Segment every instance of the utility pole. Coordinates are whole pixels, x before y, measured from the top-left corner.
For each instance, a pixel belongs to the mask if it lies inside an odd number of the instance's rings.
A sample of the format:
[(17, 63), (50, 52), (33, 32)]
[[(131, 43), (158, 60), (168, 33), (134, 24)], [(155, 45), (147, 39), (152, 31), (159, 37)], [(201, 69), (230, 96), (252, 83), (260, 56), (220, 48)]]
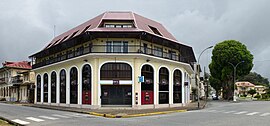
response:
[(196, 66), (195, 70), (196, 68), (195, 75), (195, 84), (197, 84), (198, 96), (198, 109), (200, 109), (200, 94), (199, 96), (200, 88), (199, 87), (200, 83), (198, 83), (197, 79), (197, 75), (201, 76), (200, 75), (200, 66), (199, 62), (200, 58), (203, 53), (204, 52), (208, 49), (210, 49), (214, 46), (210, 46), (206, 48), (200, 53), (200, 54), (197, 61)]

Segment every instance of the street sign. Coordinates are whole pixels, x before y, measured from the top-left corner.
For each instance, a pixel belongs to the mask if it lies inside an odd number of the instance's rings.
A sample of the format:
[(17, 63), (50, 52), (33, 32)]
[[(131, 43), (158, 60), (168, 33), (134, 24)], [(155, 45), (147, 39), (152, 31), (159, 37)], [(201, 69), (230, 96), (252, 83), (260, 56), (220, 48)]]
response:
[(139, 82), (144, 82), (144, 76), (139, 76), (138, 79), (139, 77)]

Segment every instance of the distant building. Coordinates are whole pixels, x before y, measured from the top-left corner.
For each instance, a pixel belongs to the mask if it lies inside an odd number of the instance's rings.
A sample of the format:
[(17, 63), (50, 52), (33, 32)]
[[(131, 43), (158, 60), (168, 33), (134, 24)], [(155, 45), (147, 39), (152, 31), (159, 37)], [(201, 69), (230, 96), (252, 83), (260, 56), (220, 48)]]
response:
[(31, 102), (33, 102), (34, 98), (34, 83), (35, 77), (34, 72), (31, 72), (32, 66), (31, 68), (30, 62), (24, 61), (20, 62), (6, 62), (2, 64), (4, 66), (0, 68), (0, 99), (4, 99), (3, 98), (8, 101)]
[(257, 94), (261, 95), (265, 93), (266, 93), (266, 91), (267, 87), (262, 85), (257, 85), (255, 86), (254, 87), (255, 91), (256, 89)]
[(236, 82), (237, 90), (237, 92), (238, 96), (247, 95), (248, 96), (249, 95), (248, 92), (249, 90), (254, 89), (255, 85), (249, 82)]
[(105, 106), (124, 106), (150, 108), (158, 107), (181, 106), (189, 103), (191, 77), (194, 72), (192, 63), (196, 62), (194, 53), (192, 47), (184, 44), (176, 40), (174, 36), (161, 24), (132, 12), (106, 12), (60, 35), (56, 37), (42, 50), (30, 56), (33, 62), (33, 70), (36, 74), (36, 96), (35, 103), (41, 104), (82, 107), (99, 108)]

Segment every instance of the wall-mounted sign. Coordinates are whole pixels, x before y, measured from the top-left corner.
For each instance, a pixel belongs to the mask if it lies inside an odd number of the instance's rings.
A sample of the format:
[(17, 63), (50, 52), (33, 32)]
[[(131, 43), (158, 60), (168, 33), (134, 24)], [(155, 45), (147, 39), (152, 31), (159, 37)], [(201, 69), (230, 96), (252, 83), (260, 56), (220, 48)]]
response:
[(140, 76), (138, 77), (139, 81), (140, 82), (144, 82), (144, 76)]
[(113, 80), (113, 85), (119, 85), (119, 80)]

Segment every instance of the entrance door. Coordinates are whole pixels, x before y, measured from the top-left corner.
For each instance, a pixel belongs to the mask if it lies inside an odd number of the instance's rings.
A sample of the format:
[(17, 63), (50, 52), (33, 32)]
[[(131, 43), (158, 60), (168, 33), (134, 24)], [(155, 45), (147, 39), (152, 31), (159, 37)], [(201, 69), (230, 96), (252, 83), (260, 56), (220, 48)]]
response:
[(131, 86), (126, 85), (122, 86), (118, 85), (104, 85), (102, 86), (101, 87), (101, 104), (104, 105), (132, 105), (132, 86), (130, 85)]

